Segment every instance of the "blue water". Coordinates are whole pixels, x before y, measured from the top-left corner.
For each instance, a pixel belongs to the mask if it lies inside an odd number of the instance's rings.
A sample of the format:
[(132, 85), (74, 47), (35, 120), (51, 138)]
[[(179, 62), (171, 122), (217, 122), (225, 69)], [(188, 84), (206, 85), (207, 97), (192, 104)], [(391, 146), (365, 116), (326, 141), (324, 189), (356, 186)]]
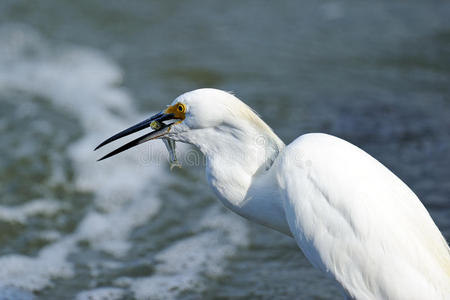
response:
[[(185, 91), (208, 86), (232, 91), (257, 111), (286, 143), (307, 132), (325, 132), (339, 136), (361, 147), (389, 167), (418, 194), (446, 238), (450, 239), (450, 4), (444, 1), (379, 1), (370, 3), (350, 1), (239, 1), (225, 2), (187, 1), (38, 1), (0, 1), (0, 273), (0, 299), (342, 299), (337, 287), (311, 266), (290, 238), (242, 219), (223, 208), (208, 189), (201, 163), (170, 172), (163, 143), (144, 145), (101, 164), (94, 162), (101, 155), (91, 150), (103, 139), (159, 110)], [(180, 158), (191, 148), (179, 146)]]

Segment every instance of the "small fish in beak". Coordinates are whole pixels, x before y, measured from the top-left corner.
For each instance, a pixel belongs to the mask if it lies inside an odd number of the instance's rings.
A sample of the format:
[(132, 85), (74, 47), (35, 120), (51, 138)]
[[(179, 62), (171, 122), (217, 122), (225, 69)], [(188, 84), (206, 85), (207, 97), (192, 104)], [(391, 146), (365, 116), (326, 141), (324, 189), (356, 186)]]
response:
[(181, 168), (182, 167), (181, 163), (177, 160), (176, 151), (176, 143), (174, 140), (167, 138), (162, 138), (162, 140), (164, 143), (169, 153), (169, 158), (170, 170), (171, 170), (175, 167)]
[(164, 125), (162, 124), (158, 121), (153, 121), (150, 123), (150, 127), (154, 130), (158, 130), (162, 128), (161, 127)]
[[(126, 144), (111, 152), (99, 159), (99, 161), (108, 158), (145, 142), (156, 139), (164, 138), (165, 135), (168, 134), (173, 123), (167, 124), (163, 123), (163, 121), (170, 121), (174, 119), (174, 114), (161, 112), (154, 116), (120, 132), (104, 141), (98, 146), (94, 149), (96, 150), (116, 140), (146, 128), (150, 127), (155, 130), (146, 134)], [(173, 158), (173, 162), (176, 162), (175, 148), (174, 144), (167, 149), (174, 149), (169, 151), (169, 155)]]
[[(181, 168), (181, 165), (177, 159), (176, 152), (176, 143), (174, 140), (167, 138), (161, 138), (164, 143), (169, 154), (169, 159), (170, 169), (171, 171), (174, 167), (178, 167)], [(156, 131), (156, 130), (160, 130), (164, 125), (165, 124), (162, 124), (158, 121), (152, 121), (150, 125), (151, 128)]]
[[(172, 126), (180, 122), (185, 119), (186, 106), (180, 102), (173, 105), (151, 117), (133, 126), (118, 133), (107, 139), (95, 148), (96, 150), (116, 140), (147, 128), (149, 127), (154, 130), (122, 146), (100, 158), (99, 161), (108, 158), (145, 142), (157, 139), (162, 139), (169, 153), (169, 161), (171, 170), (175, 167), (181, 167), (181, 165), (177, 159), (175, 147), (175, 141), (167, 137)], [(168, 124), (163, 122), (168, 121)]]

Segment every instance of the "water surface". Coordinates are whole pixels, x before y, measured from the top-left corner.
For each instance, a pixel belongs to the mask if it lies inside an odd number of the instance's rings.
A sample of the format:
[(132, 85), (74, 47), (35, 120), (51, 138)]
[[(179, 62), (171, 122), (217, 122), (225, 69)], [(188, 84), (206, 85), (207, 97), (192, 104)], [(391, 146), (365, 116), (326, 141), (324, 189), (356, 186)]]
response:
[[(339, 136), (361, 147), (389, 167), (417, 193), (446, 237), (450, 239), (450, 5), (447, 1), (379, 1), (370, 3), (353, 1), (236, 1), (217, 3), (202, 1), (75, 1), (7, 1), (0, 2), (0, 193), (0, 299), (134, 299), (342, 299), (339, 290), (310, 265), (290, 238), (242, 219), (223, 208), (209, 190), (200, 165), (169, 172), (164, 147), (158, 142), (142, 146), (100, 164), (94, 161), (102, 154), (91, 151), (103, 139), (159, 110), (183, 92), (202, 87), (214, 87), (232, 91), (254, 108), (286, 143), (307, 132), (325, 132)], [(180, 147), (180, 155), (189, 151), (190, 147)]]

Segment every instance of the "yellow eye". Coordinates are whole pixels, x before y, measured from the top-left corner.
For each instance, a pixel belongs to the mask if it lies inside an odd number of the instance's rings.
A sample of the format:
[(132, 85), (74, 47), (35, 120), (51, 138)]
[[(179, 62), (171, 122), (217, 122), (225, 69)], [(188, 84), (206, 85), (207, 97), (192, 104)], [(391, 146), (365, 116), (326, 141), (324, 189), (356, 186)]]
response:
[(185, 108), (184, 104), (179, 103), (177, 107), (177, 109), (178, 111), (183, 113), (184, 111), (185, 113)]
[(175, 119), (177, 119), (184, 120), (185, 118), (186, 107), (184, 104), (180, 103), (177, 103), (173, 105), (168, 107), (165, 111), (166, 114), (173, 114)]

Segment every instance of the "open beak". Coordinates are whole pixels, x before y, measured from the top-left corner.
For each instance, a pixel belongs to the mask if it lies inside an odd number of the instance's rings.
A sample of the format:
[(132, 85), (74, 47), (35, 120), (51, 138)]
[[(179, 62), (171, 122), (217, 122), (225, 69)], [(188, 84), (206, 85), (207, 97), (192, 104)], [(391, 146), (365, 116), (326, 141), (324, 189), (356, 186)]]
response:
[[(102, 157), (98, 161), (108, 158), (147, 141), (155, 139), (162, 137), (167, 134), (170, 130), (172, 124), (166, 124), (162, 122), (165, 121), (176, 119), (174, 113), (167, 113), (161, 112), (133, 126), (118, 133), (107, 139), (97, 146), (94, 151), (118, 139), (126, 136), (149, 127), (155, 128), (155, 130), (140, 137), (124, 145)], [(151, 126), (152, 123), (158, 126)]]

